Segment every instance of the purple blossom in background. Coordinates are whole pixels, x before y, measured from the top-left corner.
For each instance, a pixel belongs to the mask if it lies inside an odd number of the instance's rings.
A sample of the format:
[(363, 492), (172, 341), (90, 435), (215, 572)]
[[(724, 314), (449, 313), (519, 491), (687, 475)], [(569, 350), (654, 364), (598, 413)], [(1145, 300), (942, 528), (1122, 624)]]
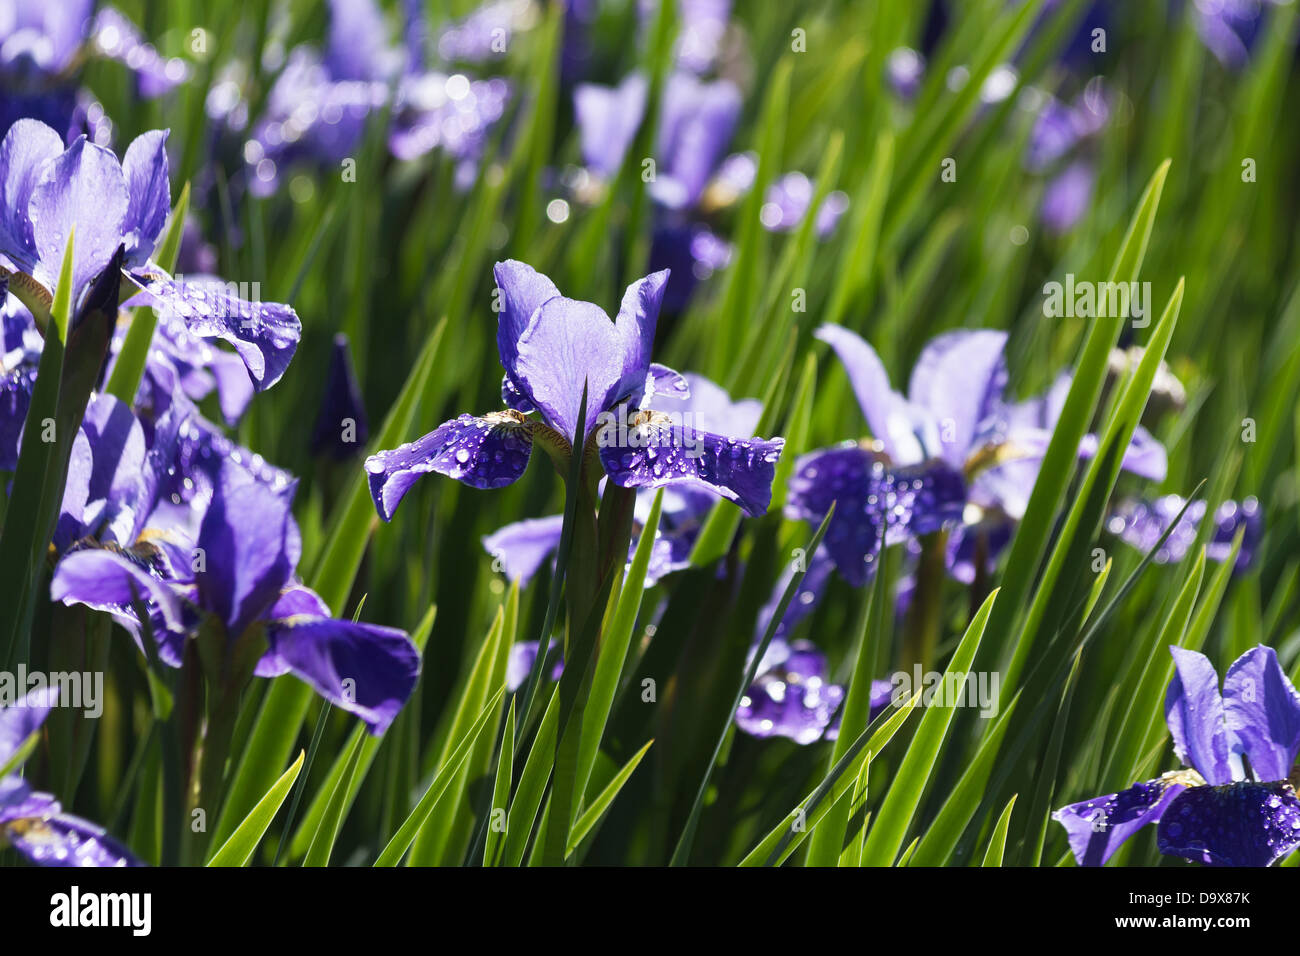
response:
[(904, 100), (910, 100), (918, 93), (923, 80), (926, 66), (925, 59), (919, 52), (909, 47), (900, 47), (890, 52), (886, 62), (886, 78), (892, 89)]
[(153, 46), (144, 41), (133, 24), (114, 7), (104, 6), (92, 17), (94, 0), (62, 0), (52, 3), (6, 0), (0, 7), (0, 137), (19, 119), (30, 118), (42, 121), (70, 139), (79, 132), (89, 133), (92, 141), (106, 146), (112, 129), (101, 108), (78, 89), (77, 75), (82, 60), (94, 56), (121, 62), (134, 74), (140, 96), (151, 99), (166, 93), (187, 79), (190, 71), (183, 59), (162, 57)]
[[(521, 641), (512, 645), (508, 658), (505, 682), (506, 690), (513, 693), (527, 681), (536, 660), (539, 645), (539, 641)], [(549, 671), (549, 680), (558, 681), (563, 672), (563, 661), (557, 650), (557, 644), (553, 639), (548, 646), (548, 658), (554, 659)]]
[[(51, 794), (34, 791), (14, 766), (9, 774), (0, 779), (0, 838), (36, 865), (66, 867), (113, 867), (142, 865), (135, 857), (97, 825), (63, 811), (57, 799)], [(32, 691), (16, 704), (0, 708), (0, 768), (10, 763), (30, 736), (38, 731), (57, 702), (57, 689), (48, 687)]]
[[(1229, 557), (1235, 536), (1242, 528), (1243, 539), (1234, 570), (1240, 573), (1251, 566), (1263, 532), (1263, 513), (1257, 498), (1249, 497), (1240, 502), (1226, 501), (1214, 512), (1213, 531), (1206, 544), (1206, 555), (1211, 560), (1221, 562)], [(1106, 529), (1143, 553), (1150, 551), (1186, 503), (1186, 499), (1171, 493), (1149, 501), (1140, 500), (1123, 503), (1107, 520)], [(1191, 501), (1182, 518), (1152, 559), (1157, 563), (1180, 563), (1195, 541), (1208, 506), (1204, 500)]]
[(368, 440), (368, 426), (360, 391), (353, 369), (347, 336), (340, 333), (334, 338), (321, 408), (313, 430), (311, 448), (315, 455), (326, 455), (336, 460), (345, 460), (355, 456)]
[(1095, 186), (1096, 172), (1094, 161), (1084, 154), (1084, 147), (1109, 124), (1112, 106), (1100, 78), (1095, 78), (1071, 104), (1048, 95), (1034, 124), (1025, 160), (1025, 167), (1032, 172), (1051, 174), (1040, 208), (1040, 216), (1047, 231), (1056, 234), (1067, 232), (1081, 219), (1090, 205)]
[(1218, 675), (1208, 657), (1173, 645), (1175, 672), (1166, 696), (1165, 715), (1177, 758), (1189, 769), (1171, 772), (1121, 791), (1067, 806), (1052, 815), (1066, 829), (1073, 854), (1080, 865), (1103, 865), (1127, 839), (1148, 823), (1158, 823), (1157, 844), (1161, 853), (1220, 866), (1266, 866), (1300, 846), (1300, 801), (1296, 797), (1294, 767), (1300, 744), (1300, 695), (1283, 672), (1272, 648), (1258, 646), (1242, 655), (1228, 669), (1220, 695)]
[(1223, 65), (1232, 69), (1241, 69), (1248, 62), (1260, 34), (1266, 6), (1287, 2), (1284, 0), (1192, 0), (1192, 12), (1197, 31), (1205, 45)]
[[(650, 350), (668, 273), (655, 273), (629, 285), (615, 321), (596, 305), (562, 297), (550, 280), (523, 263), (511, 260), (496, 264), (495, 274), (502, 301), (497, 340), (505, 376), (502, 393), (508, 408), (479, 417), (463, 414), (413, 443), (375, 454), (365, 461), (371, 493), (381, 518), (389, 521), (402, 497), (422, 474), (439, 473), (481, 489), (504, 487), (519, 479), (526, 468), (534, 440), (568, 451), (574, 434), (598, 444), (600, 461), (609, 480), (626, 488), (652, 488), (675, 484), (701, 485), (734, 502), (752, 516), (766, 512), (783, 439), (734, 438), (698, 428), (657, 408), (659, 399), (685, 396), (688, 382), (675, 371), (650, 362)], [(588, 398), (585, 422), (577, 420), (585, 386)]]

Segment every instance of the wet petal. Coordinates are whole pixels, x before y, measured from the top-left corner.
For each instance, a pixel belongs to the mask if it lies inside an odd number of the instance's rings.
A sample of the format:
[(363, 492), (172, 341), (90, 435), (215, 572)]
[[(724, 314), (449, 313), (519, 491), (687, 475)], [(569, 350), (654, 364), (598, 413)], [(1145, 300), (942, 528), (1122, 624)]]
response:
[(370, 456), (365, 464), (371, 493), (380, 516), (386, 521), (390, 520), (403, 496), (421, 476), (431, 473), (443, 474), (476, 488), (489, 489), (503, 487), (516, 481), (526, 469), (532, 445), (530, 425), (520, 416), (512, 418), (510, 413), (495, 413), (484, 417), (462, 415), (416, 441)]
[(271, 622), (268, 627), (268, 637), (272, 649), (289, 670), (338, 707), (360, 717), (376, 735), (385, 731), (412, 693), (420, 671), (420, 657), (417, 649), (403, 630), (323, 617), (292, 617)]
[(1267, 783), (1237, 783), (1220, 786), (1191, 787), (1177, 797), (1162, 815), (1157, 834), (1157, 844), (1160, 852), (1218, 866), (1266, 866), (1300, 846), (1300, 801), (1290, 783), (1278, 781)]
[(1177, 755), (1184, 765), (1196, 768), (1209, 784), (1226, 784), (1234, 779), (1229, 762), (1229, 740), (1225, 719), (1224, 705), (1219, 690), (1218, 675), (1206, 655), (1171, 645), (1176, 671), (1167, 691), (1165, 707), (1166, 720)]
[(609, 479), (624, 487), (650, 488), (685, 482), (705, 485), (755, 517), (765, 513), (770, 503), (776, 463), (784, 446), (784, 439), (736, 439), (681, 426), (651, 423), (627, 428), (625, 442), (618, 441), (617, 430), (611, 428), (612, 440), (601, 439), (600, 456)]
[(47, 816), (24, 818), (3, 825), (3, 834), (10, 844), (36, 865), (60, 867), (120, 867), (144, 865), (100, 826), (70, 814), (56, 812)]
[(182, 619), (181, 602), (177, 592), (137, 555), (114, 549), (90, 547), (74, 551), (64, 556), (54, 570), (50, 591), (51, 599), (69, 605), (80, 604), (130, 620), (134, 620), (133, 602), (137, 598), (158, 609), (168, 626), (180, 628)]
[(118, 160), (111, 151), (92, 144), (81, 136), (60, 156), (46, 166), (31, 195), (30, 212), (38, 259), (32, 276), (53, 292), (55, 288), (69, 236), (75, 231), (72, 274), (74, 299), (109, 265), (122, 240), (128, 207), (127, 184)]
[(1257, 646), (1239, 657), (1229, 668), (1224, 680), (1223, 699), (1227, 727), (1242, 745), (1258, 778), (1265, 781), (1283, 780), (1289, 777), (1300, 747), (1300, 695), (1282, 670), (1275, 651), (1269, 647)]
[(162, 322), (181, 322), (189, 332), (203, 338), (218, 338), (231, 344), (242, 359), (258, 390), (268, 389), (277, 382), (289, 365), (301, 337), (301, 323), (294, 310), (286, 304), (248, 300), (243, 297), (247, 291), (241, 284), (224, 282), (215, 278), (172, 278), (152, 264), (130, 274), (131, 280), (145, 292)]
[(827, 730), (844, 697), (843, 687), (825, 682), (822, 676), (807, 677), (796, 672), (784, 672), (779, 669), (761, 676), (743, 697), (735, 715), (737, 726), (744, 732), (757, 737), (784, 736), (803, 746), (818, 741)]
[(818, 524), (824, 518), (832, 502), (837, 502), (836, 512), (827, 531), (824, 546), (842, 576), (855, 587), (863, 585), (871, 574), (880, 546), (880, 524), (886, 521), (886, 543), (894, 543), (938, 530), (943, 524), (960, 520), (967, 495), (962, 474), (939, 460), (912, 468), (888, 469), (875, 455), (852, 442), (838, 447), (811, 452), (797, 460), (788, 490), (786, 517)]
[(1137, 783), (1126, 790), (1066, 806), (1054, 812), (1052, 816), (1066, 829), (1070, 846), (1077, 862), (1082, 866), (1099, 866), (1104, 864), (1126, 840), (1147, 824), (1160, 820), (1176, 797), (1187, 788), (1182, 784), (1160, 779)]

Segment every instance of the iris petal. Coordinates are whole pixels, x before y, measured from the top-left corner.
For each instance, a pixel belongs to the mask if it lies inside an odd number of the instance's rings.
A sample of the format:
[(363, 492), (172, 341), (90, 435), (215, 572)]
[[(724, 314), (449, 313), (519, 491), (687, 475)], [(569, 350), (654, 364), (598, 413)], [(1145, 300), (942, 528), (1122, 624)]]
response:
[(1218, 866), (1266, 866), (1300, 846), (1300, 801), (1290, 783), (1279, 781), (1268, 783), (1237, 783), (1220, 786), (1191, 787), (1179, 795), (1163, 813), (1157, 833), (1157, 844), (1160, 852)]

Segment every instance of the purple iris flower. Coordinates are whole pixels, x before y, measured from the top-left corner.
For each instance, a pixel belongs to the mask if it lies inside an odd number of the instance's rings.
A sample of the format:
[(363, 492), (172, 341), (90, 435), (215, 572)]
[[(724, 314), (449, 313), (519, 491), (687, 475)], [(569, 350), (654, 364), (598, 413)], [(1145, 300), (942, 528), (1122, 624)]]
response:
[(1044, 192), (1040, 212), (1043, 223), (1050, 232), (1060, 234), (1069, 230), (1081, 219), (1090, 204), (1097, 174), (1092, 159), (1083, 154), (1084, 147), (1108, 125), (1111, 112), (1110, 100), (1099, 77), (1088, 84), (1082, 93), (1070, 104), (1047, 95), (1031, 133), (1025, 164), (1030, 171), (1052, 175)]
[[(292, 673), (335, 705), (360, 717), (375, 735), (384, 732), (412, 692), (421, 667), (418, 651), (405, 633), (397, 629), (333, 618), (322, 600), (294, 578), (302, 543), (290, 510), (295, 485), (273, 488), (233, 461), (225, 460), (193, 541), (184, 541), (179, 529), (138, 533), (136, 547), (124, 548), (104, 539), (70, 550), (57, 565), (51, 585), (52, 599), (106, 611), (134, 632), (142, 623), (135, 619), (134, 600), (144, 600), (163, 661), (173, 667), (181, 664), (183, 642), (195, 635), (206, 619), (220, 625), (231, 644), (263, 638), (267, 646), (257, 665), (256, 676), (269, 677)], [(99, 444), (108, 456), (114, 452), (109, 434)]]
[(9, 261), (11, 272), (22, 274), (44, 296), (52, 295), (70, 234), (75, 233), (72, 269), (74, 302), (79, 300), (122, 247), (125, 253), (123, 275), (142, 290), (145, 298), (166, 320), (179, 322), (196, 337), (223, 339), (234, 347), (258, 390), (270, 387), (281, 377), (297, 346), (302, 326), (293, 310), (286, 305), (246, 301), (241, 289), (211, 278), (172, 277), (150, 260), (170, 210), (170, 189), (166, 148), (167, 130), (145, 132), (130, 144), (121, 163), (112, 152), (78, 137), (66, 150), (56, 132), (36, 120), (19, 120), (0, 143), (0, 256)]
[[(22, 776), (13, 772), (0, 779), (0, 838), (37, 865), (67, 867), (115, 867), (144, 865), (96, 824), (64, 812), (52, 794), (34, 791)], [(57, 689), (47, 687), (29, 692), (20, 702), (0, 709), (0, 766), (7, 765), (30, 736), (38, 731), (57, 702)]]
[[(508, 659), (505, 681), (506, 690), (513, 693), (527, 681), (536, 660), (540, 641), (519, 641), (511, 647)], [(563, 673), (563, 660), (557, 649), (557, 641), (551, 640), (548, 646), (548, 657), (552, 662), (549, 669), (549, 673), (551, 681), (558, 681)]]
[(17, 465), (20, 440), (35, 383), (43, 340), (29, 311), (7, 292), (7, 284), (0, 278), (0, 471), (14, 471)]
[[(658, 399), (685, 396), (690, 388), (681, 374), (650, 361), (650, 351), (668, 273), (655, 273), (629, 285), (614, 322), (595, 304), (564, 298), (549, 279), (522, 263), (511, 260), (496, 264), (495, 273), (503, 304), (498, 323), (498, 346), (505, 375), (502, 393), (508, 408), (482, 416), (462, 415), (412, 443), (373, 455), (365, 461), (371, 492), (381, 518), (390, 520), (400, 500), (419, 477), (434, 471), (480, 489), (499, 488), (517, 481), (525, 470), (535, 440), (567, 457), (574, 434), (597, 444), (600, 461), (609, 480), (625, 488), (649, 488), (683, 484), (704, 486), (755, 516), (766, 512), (783, 439), (735, 438), (695, 427), (684, 415), (658, 410)], [(585, 422), (577, 420), (585, 386), (588, 398)]]
[[(704, 522), (721, 495), (709, 486), (689, 480), (664, 488), (659, 525), (646, 573), (646, 587), (654, 584), (667, 575), (690, 566), (690, 556)], [(682, 376), (688, 394), (664, 394), (655, 399), (660, 411), (676, 415), (700, 431), (751, 434), (757, 428), (763, 407), (756, 398), (732, 401), (724, 389), (702, 376), (688, 373)], [(510, 580), (526, 584), (558, 547), (563, 525), (562, 514), (508, 524), (483, 539), (483, 546)], [(652, 507), (654, 492), (647, 489), (638, 493), (634, 508), (634, 532), (629, 547), (629, 562), (636, 549), (641, 531)]]
[(1240, 69), (1247, 63), (1258, 38), (1266, 5), (1279, 5), (1287, 0), (1192, 0), (1195, 26), (1204, 44), (1223, 65), (1233, 69)]
[(162, 57), (153, 46), (145, 41), (130, 20), (113, 7), (104, 7), (92, 18), (94, 0), (63, 0), (57, 3), (11, 2), (0, 4), (0, 115), (0, 136), (21, 118), (39, 119), (69, 136), (85, 126), (98, 126), (104, 138), (92, 137), (95, 142), (106, 143), (112, 124), (100, 125), (76, 84), (79, 65), (85, 58), (100, 57), (123, 63), (135, 76), (139, 93), (146, 98), (159, 97), (187, 79), (189, 70), (183, 59)]
[[(1237, 530), (1245, 528), (1234, 571), (1241, 572), (1251, 567), (1263, 532), (1262, 510), (1257, 498), (1249, 497), (1239, 502), (1225, 501), (1213, 515), (1213, 532), (1206, 545), (1207, 558), (1220, 562), (1228, 559)], [(1186, 499), (1172, 493), (1149, 501), (1139, 500), (1123, 503), (1107, 520), (1107, 529), (1143, 553), (1151, 550), (1186, 503)], [(1157, 563), (1179, 563), (1196, 540), (1199, 527), (1206, 514), (1207, 504), (1202, 499), (1191, 502), (1182, 518), (1152, 559)]]
[(1133, 785), (1130, 789), (1063, 807), (1052, 816), (1066, 828), (1072, 851), (1080, 865), (1103, 865), (1127, 839), (1148, 823), (1158, 823), (1157, 844), (1161, 853), (1214, 865), (1266, 866), (1300, 846), (1300, 802), (1297, 798), (1295, 764), (1300, 745), (1300, 696), (1281, 668), (1273, 648), (1258, 646), (1242, 655), (1228, 668), (1221, 695), (1216, 670), (1205, 655), (1174, 646), (1175, 675), (1166, 694), (1165, 715), (1176, 754), (1186, 769)]
[(353, 370), (347, 336), (340, 333), (334, 339), (321, 407), (312, 435), (311, 447), (314, 454), (326, 455), (337, 460), (345, 460), (354, 456), (366, 443), (368, 436), (367, 419), (358, 384)]
[(904, 100), (911, 100), (919, 92), (924, 76), (926, 65), (924, 55), (909, 47), (900, 47), (890, 52), (886, 62), (886, 77), (892, 89)]

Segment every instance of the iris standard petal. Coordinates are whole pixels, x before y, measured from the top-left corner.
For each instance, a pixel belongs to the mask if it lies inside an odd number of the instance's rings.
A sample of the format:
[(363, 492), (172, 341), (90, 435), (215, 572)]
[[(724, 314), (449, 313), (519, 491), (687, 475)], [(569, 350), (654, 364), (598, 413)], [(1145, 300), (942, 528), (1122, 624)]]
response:
[(412, 693), (420, 671), (420, 653), (405, 632), (394, 628), (323, 617), (293, 617), (268, 623), (268, 637), (273, 651), (289, 670), (338, 707), (359, 716), (376, 736), (385, 731)]
[(1218, 675), (1206, 655), (1171, 645), (1170, 651), (1174, 659), (1176, 672), (1168, 688), (1165, 706), (1166, 722), (1170, 731), (1176, 754), (1185, 766), (1194, 767), (1208, 783), (1214, 785), (1231, 783), (1234, 778), (1229, 763), (1230, 743), (1225, 718), (1224, 705), (1219, 690)]
[(128, 206), (127, 184), (118, 160), (111, 151), (88, 142), (84, 136), (78, 138), (63, 154), (46, 165), (32, 193), (29, 207), (38, 259), (31, 275), (52, 292), (57, 284), (67, 242), (75, 229), (72, 271), (74, 300), (109, 264), (122, 241)]
[(293, 309), (286, 304), (246, 300), (248, 291), (244, 285), (226, 282), (213, 277), (172, 278), (155, 265), (151, 264), (128, 275), (146, 294), (163, 322), (181, 322), (188, 331), (202, 338), (218, 338), (230, 343), (243, 361), (258, 391), (269, 388), (279, 380), (290, 363), (301, 337), (301, 322)]
[(531, 426), (519, 413), (503, 412), (480, 417), (462, 415), (416, 441), (369, 456), (365, 465), (371, 493), (379, 514), (386, 521), (390, 520), (403, 496), (421, 476), (431, 473), (443, 474), (476, 488), (489, 489), (503, 487), (516, 481), (526, 469), (532, 445)]
[(1124, 791), (1095, 798), (1061, 808), (1051, 815), (1066, 829), (1069, 844), (1078, 864), (1082, 866), (1099, 866), (1105, 864), (1124, 842), (1147, 824), (1161, 819), (1175, 798), (1186, 789), (1185, 785), (1161, 779), (1137, 783)]
[(63, 153), (63, 140), (57, 132), (38, 120), (25, 118), (13, 123), (0, 145), (0, 252), (21, 269), (30, 270), (36, 262), (37, 253), (32, 222), (29, 217), (29, 204), (33, 191), (40, 179), (46, 163), (58, 158)]
[(1241, 744), (1257, 777), (1265, 781), (1286, 780), (1290, 775), (1300, 748), (1300, 695), (1283, 671), (1273, 648), (1258, 646), (1243, 654), (1230, 666), (1224, 679), (1223, 700), (1227, 728)]
[(201, 559), (195, 573), (199, 605), (222, 619), (232, 640), (271, 607), (294, 571), (300, 554), (301, 542), (290, 510), (296, 484), (278, 491), (257, 480), (250, 471), (231, 463), (224, 464), (213, 487), (213, 496), (200, 525), (196, 543)]
[(126, 261), (129, 266), (142, 266), (147, 263), (153, 252), (170, 210), (170, 185), (166, 142), (169, 130), (151, 130), (135, 138), (128, 147), (122, 161), (122, 171), (125, 177), (128, 191), (128, 206), (124, 223), (123, 238), (126, 248)]
[(997, 411), (1007, 380), (1004, 352), (1007, 336), (1005, 332), (989, 330), (956, 330), (936, 336), (927, 343), (913, 368), (908, 389), (908, 399), (914, 405), (927, 409), (940, 424), (940, 449), (931, 449), (958, 469), (964, 465), (981, 424)]
[[(630, 284), (625, 291), (614, 324), (615, 333), (622, 365), (621, 375), (612, 398), (619, 401), (631, 395), (642, 396), (652, 373), (651, 357), (658, 317), (670, 273), (665, 269), (650, 274)], [(665, 389), (681, 387), (678, 383), (672, 383), (672, 370), (664, 366), (655, 366)]]
[(676, 425), (647, 423), (627, 429), (627, 442), (602, 443), (600, 450), (601, 461), (610, 480), (623, 487), (650, 488), (685, 482), (703, 485), (738, 505), (751, 516), (764, 515), (770, 503), (776, 463), (784, 446), (784, 439), (737, 439)]
[(1157, 831), (1157, 845), (1161, 853), (1219, 866), (1266, 866), (1300, 846), (1300, 802), (1293, 787), (1284, 780), (1266, 783), (1241, 782), (1220, 786), (1190, 787), (1180, 794), (1164, 812)]
[(519, 340), (523, 335), (534, 312), (547, 300), (559, 296), (559, 291), (552, 281), (525, 263), (515, 260), (506, 260), (495, 264), (493, 273), (500, 296), (497, 338), (500, 359), (508, 379), (518, 387), (516, 372)]
[(633, 72), (615, 87), (584, 83), (574, 89), (574, 114), (579, 133), (581, 153), (585, 165), (607, 179), (614, 177), (618, 172), (644, 115), (648, 86), (645, 75)]

